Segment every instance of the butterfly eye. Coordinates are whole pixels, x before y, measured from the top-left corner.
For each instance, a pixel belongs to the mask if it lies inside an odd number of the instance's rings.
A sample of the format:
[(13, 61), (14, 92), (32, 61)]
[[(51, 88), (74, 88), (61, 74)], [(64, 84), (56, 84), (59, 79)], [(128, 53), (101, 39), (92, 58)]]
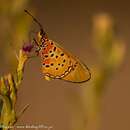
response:
[(46, 34), (43, 30), (42, 28), (40, 31), (40, 36), (41, 34), (42, 38), (46, 36)]
[(40, 35), (43, 35), (43, 29), (40, 30)]

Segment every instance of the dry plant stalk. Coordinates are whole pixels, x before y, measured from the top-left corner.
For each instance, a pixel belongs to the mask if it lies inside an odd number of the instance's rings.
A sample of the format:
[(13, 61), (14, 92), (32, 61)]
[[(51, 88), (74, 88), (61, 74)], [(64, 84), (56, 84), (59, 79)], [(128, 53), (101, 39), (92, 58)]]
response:
[[(79, 100), (75, 99), (77, 105), (73, 106), (72, 121), (73, 119), (72, 125), (72, 129), (75, 130), (100, 130), (101, 122), (100, 116), (101, 114), (101, 102), (103, 93), (107, 86), (109, 81), (112, 77), (117, 71), (120, 66), (123, 62), (125, 51), (125, 44), (116, 36), (114, 28), (113, 20), (109, 15), (105, 14), (99, 14), (101, 15), (96, 15), (94, 18), (93, 37), (95, 50), (97, 51), (98, 56), (100, 63), (99, 65), (94, 65), (97, 67), (91, 69), (92, 75), (91, 81), (88, 83), (81, 85), (82, 86), (81, 91), (81, 95), (78, 95), (74, 98), (79, 98)], [(75, 93), (71, 93), (72, 96)]]
[[(30, 25), (30, 21), (24, 18), (26, 17), (23, 12), (23, 8), (27, 7), (28, 3), (29, 5), (29, 0), (18, 0), (20, 1), (14, 0), (10, 1), (4, 0), (6, 1), (1, 1), (0, 7), (0, 11), (1, 25), (0, 24), (1, 31), (0, 36), (1, 42), (0, 46), (2, 49), (0, 53), (1, 59), (6, 62), (7, 60), (10, 64), (8, 65), (11, 66), (11, 69), (16, 70), (16, 74), (10, 73), (1, 77), (0, 78), (0, 126), (5, 128), (0, 128), (0, 129), (7, 130), (10, 128), (6, 128), (6, 127), (14, 125), (18, 118), (18, 115), (16, 115), (15, 107), (17, 99), (17, 92), (23, 78), (24, 67), (26, 62), (28, 58), (26, 52), (25, 52), (21, 49), (19, 52), (19, 55), (17, 69), (16, 68), (16, 60), (14, 60), (14, 55), (13, 57), (12, 51), (8, 43), (12, 43), (15, 45), (15, 49), (18, 50), (20, 50), (17, 48), (20, 48), (23, 43), (23, 39), (27, 39), (29, 29)], [(22, 110), (24, 111), (26, 108), (26, 107)], [(3, 44), (3, 43), (7, 43), (8, 44)], [(8, 52), (8, 55), (5, 53)]]
[(98, 57), (100, 61), (100, 65), (96, 65), (95, 71), (93, 72), (93, 76), (94, 75), (91, 83), (90, 86), (87, 87), (83, 89), (83, 102), (84, 102), (87, 113), (87, 130), (100, 130), (101, 122), (100, 116), (101, 114), (101, 104), (102, 96), (108, 84), (109, 80), (113, 77), (114, 73), (116, 73), (120, 66), (123, 62), (125, 51), (125, 46), (124, 42), (120, 41), (120, 38), (117, 37), (114, 28), (114, 24), (113, 20), (109, 15), (105, 14), (101, 14), (94, 17), (94, 26), (93, 31), (95, 47), (96, 47), (96, 51), (98, 52)]
[[(0, 82), (0, 126), (2, 130), (8, 130), (13, 127), (13, 125), (18, 121), (16, 120), (20, 117), (16, 114), (15, 107), (17, 99), (17, 92), (19, 88), (23, 78), (23, 76), (25, 64), (28, 59), (27, 53), (25, 52), (21, 49), (19, 52), (18, 63), (17, 69), (16, 70), (16, 74), (12, 74), (10, 73), (1, 77)], [(27, 107), (26, 107), (21, 111), (24, 112)], [(22, 114), (21, 112), (20, 114)]]

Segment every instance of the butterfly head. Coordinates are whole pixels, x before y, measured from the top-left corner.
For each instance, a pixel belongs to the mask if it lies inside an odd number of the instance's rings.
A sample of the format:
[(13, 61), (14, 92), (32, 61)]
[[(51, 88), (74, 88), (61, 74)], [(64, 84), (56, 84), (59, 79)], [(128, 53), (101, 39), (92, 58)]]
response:
[(44, 31), (43, 29), (39, 29), (41, 30), (37, 33), (36, 37), (38, 45), (39, 46), (44, 45), (45, 42), (49, 40), (48, 39), (47, 35)]

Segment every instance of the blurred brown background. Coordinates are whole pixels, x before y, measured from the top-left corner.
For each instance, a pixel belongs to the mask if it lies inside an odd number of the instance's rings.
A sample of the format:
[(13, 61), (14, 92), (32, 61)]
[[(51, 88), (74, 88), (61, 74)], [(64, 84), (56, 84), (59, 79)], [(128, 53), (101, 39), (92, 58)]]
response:
[[(97, 65), (99, 62), (97, 55), (95, 51), (92, 39), (92, 32), (93, 16), (102, 13), (107, 13), (112, 16), (113, 19), (116, 26), (116, 32), (120, 39), (125, 41), (126, 48), (126, 52), (123, 63), (115, 74), (114, 74), (106, 85), (101, 101), (101, 125), (100, 130), (130, 130), (130, 101), (129, 103), (130, 96), (129, 91), (130, 93), (130, 83), (129, 79), (130, 75), (129, 71), (130, 61), (129, 45), (130, 39), (129, 37), (130, 33), (130, 7), (129, 9), (130, 2), (125, 0), (123, 1), (113, 1), (109, 0), (103, 1), (104, 0), (92, 1), (94, 0), (88, 1), (82, 0), (78, 1), (74, 0), (38, 0), (36, 1), (30, 1), (26, 7), (31, 13), (35, 12), (35, 14), (42, 24), (50, 37), (52, 39), (60, 44), (77, 56), (88, 65), (90, 69)], [(78, 84), (74, 84), (61, 81), (57, 80), (49, 82), (45, 80), (43, 80), (40, 68), (40, 58), (36, 58), (28, 62), (25, 69), (24, 79), (18, 94), (19, 94), (17, 107), (19, 111), (24, 105), (29, 103), (30, 105), (29, 109), (23, 114), (18, 123), (19, 124), (42, 124), (52, 126), (54, 130), (67, 130), (71, 129), (72, 115), (73, 111), (77, 110), (76, 105), (78, 98), (81, 93), (82, 89)], [(8, 63), (1, 60), (1, 75), (7, 70), (6, 67), (8, 68)], [(91, 81), (87, 83), (86, 88), (91, 82)], [(82, 111), (82, 108), (79, 110)], [(93, 75), (92, 78), (93, 81)], [(75, 100), (72, 99), (75, 98)]]

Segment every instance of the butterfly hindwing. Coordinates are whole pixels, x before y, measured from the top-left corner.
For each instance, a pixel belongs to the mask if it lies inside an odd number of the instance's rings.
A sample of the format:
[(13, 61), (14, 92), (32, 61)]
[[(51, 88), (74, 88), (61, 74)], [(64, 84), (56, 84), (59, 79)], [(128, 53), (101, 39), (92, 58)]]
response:
[(76, 82), (78, 83), (85, 82), (89, 80), (90, 80), (91, 76), (90, 70), (89, 70), (87, 66), (86, 66), (80, 62), (77, 62), (76, 66), (73, 71), (63, 78), (64, 80), (73, 82), (77, 83)]
[(90, 79), (91, 75), (88, 68), (78, 60), (79, 59), (75, 57), (71, 54), (61, 47), (56, 43), (51, 40), (47, 40), (49, 41), (46, 41), (45, 45), (39, 52), (42, 59), (42, 71), (44, 75), (44, 76), (48, 76), (49, 78), (56, 79), (62, 79), (67, 81), (76, 82), (82, 82), (86, 81)]

